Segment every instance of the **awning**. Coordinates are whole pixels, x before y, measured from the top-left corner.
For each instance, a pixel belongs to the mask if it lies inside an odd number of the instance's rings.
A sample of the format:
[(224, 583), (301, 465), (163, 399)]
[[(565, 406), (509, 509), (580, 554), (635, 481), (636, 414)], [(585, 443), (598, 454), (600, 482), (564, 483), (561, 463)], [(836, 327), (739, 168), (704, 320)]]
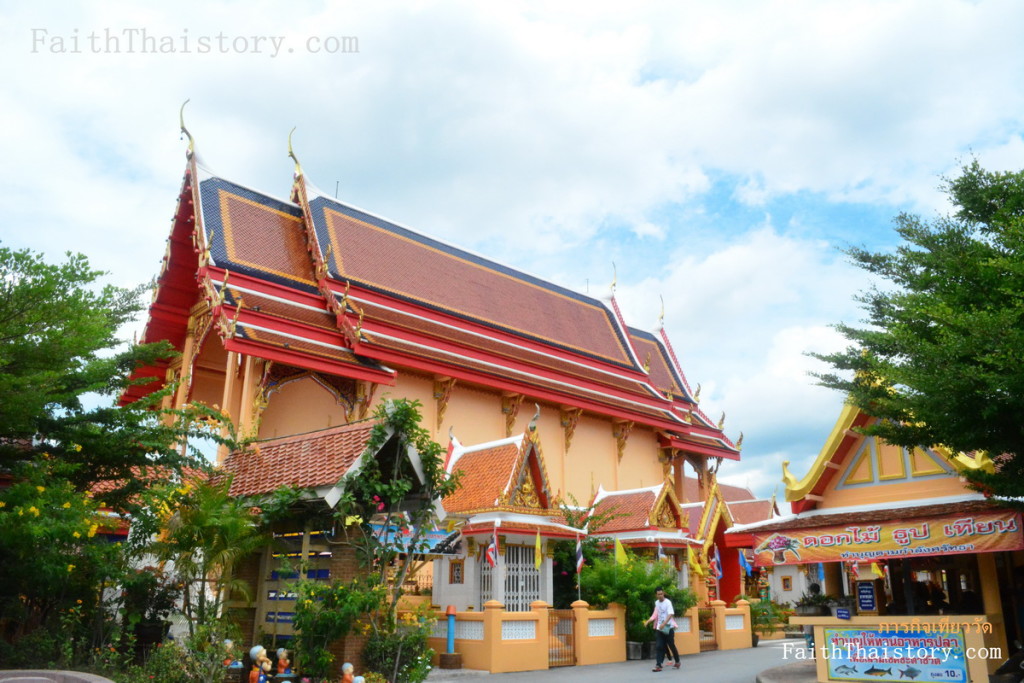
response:
[(1017, 550), (1024, 549), (1024, 535), (1021, 531), (1021, 515), (1013, 510), (986, 510), (880, 521), (863, 519), (835, 525), (793, 527), (751, 530), (755, 566), (765, 566), (844, 561), (871, 561), (881, 559), (899, 559), (912, 557)]

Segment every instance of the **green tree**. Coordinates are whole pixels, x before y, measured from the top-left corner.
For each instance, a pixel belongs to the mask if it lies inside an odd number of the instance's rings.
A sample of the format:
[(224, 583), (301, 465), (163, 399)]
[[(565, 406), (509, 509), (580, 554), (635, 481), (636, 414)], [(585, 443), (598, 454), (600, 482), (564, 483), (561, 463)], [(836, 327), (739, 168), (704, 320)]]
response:
[(162, 394), (122, 407), (113, 405), (137, 367), (174, 353), (169, 344), (135, 345), (119, 341), (118, 329), (141, 311), (140, 290), (100, 285), (101, 273), (91, 268), (84, 256), (68, 254), (65, 261), (54, 266), (30, 251), (0, 247), (0, 470), (14, 485), (0, 490), (0, 565), (0, 620), (8, 640), (20, 639), (35, 628), (41, 635), (62, 633), (61, 614), (72, 608), (82, 615), (81, 623), (94, 625), (91, 644), (110, 637), (109, 605), (100, 600), (104, 588), (116, 583), (127, 559), (120, 549), (92, 537), (115, 520), (99, 517), (99, 508), (132, 514), (133, 525), (145, 527), (145, 494), (154, 482), (174, 480), (186, 466), (203, 465), (202, 455), (181, 446), (192, 436), (209, 434), (202, 417), (219, 417), (201, 405), (171, 412), (154, 409)]
[(182, 613), (188, 621), (190, 635), (194, 636), (201, 625), (210, 626), (224, 616), (225, 605), (233, 591), (244, 593), (247, 589), (246, 583), (233, 575), (233, 569), (241, 559), (261, 548), (268, 540), (259, 516), (248, 499), (232, 497), (229, 493), (230, 479), (226, 477), (211, 479), (205, 476), (197, 476), (190, 479), (166, 497), (170, 502), (163, 508), (161, 537), (152, 546), (160, 560), (172, 563), (173, 570), (184, 587)]
[[(85, 256), (68, 254), (66, 262), (58, 265), (47, 264), (37, 253), (0, 247), (0, 468), (8, 471), (48, 453), (69, 466), (60, 473), (82, 492), (103, 483), (105, 502), (115, 509), (129, 509), (133, 500), (155, 479), (166, 478), (170, 472), (202, 463), (202, 456), (179, 446), (189, 435), (211, 435), (199, 415), (217, 416), (198, 405), (182, 411), (153, 410), (162, 393), (121, 408), (112, 402), (130, 383), (130, 374), (142, 364), (149, 364), (174, 352), (168, 344), (127, 345), (118, 338), (118, 329), (143, 309), (139, 300), (142, 288), (130, 289), (98, 284), (103, 273), (90, 268)], [(95, 398), (87, 403), (82, 399), (89, 394)]]
[(821, 384), (847, 392), (852, 403), (879, 420), (865, 431), (905, 447), (940, 445), (961, 452), (985, 452), (998, 462), (997, 473), (969, 472), (973, 485), (987, 493), (1015, 497), (1024, 494), (1024, 421), (1019, 418), (1024, 412), (1024, 172), (998, 173), (984, 170), (976, 160), (964, 166), (959, 177), (945, 180), (945, 189), (954, 208), (953, 214), (927, 222), (914, 215), (902, 214), (895, 219), (897, 232), (904, 242), (889, 254), (854, 247), (846, 251), (853, 262), (883, 282), (858, 298), (867, 314), (863, 327), (841, 324), (836, 327), (852, 343), (845, 351), (815, 356), (831, 364), (836, 371), (818, 375)]

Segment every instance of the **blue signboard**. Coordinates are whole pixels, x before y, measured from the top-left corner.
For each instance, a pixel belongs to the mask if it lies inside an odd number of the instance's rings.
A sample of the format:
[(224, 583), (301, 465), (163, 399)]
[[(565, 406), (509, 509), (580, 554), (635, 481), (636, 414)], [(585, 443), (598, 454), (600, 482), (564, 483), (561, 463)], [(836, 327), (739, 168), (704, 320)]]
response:
[(846, 627), (824, 630), (824, 644), (817, 645), (827, 661), (829, 679), (840, 681), (862, 681), (867, 680), (887, 682), (911, 681), (915, 683), (966, 683), (968, 679), (963, 633), (937, 633), (926, 631), (884, 631)]
[(839, 619), (850, 620), (851, 616), (850, 610), (846, 608), (836, 608), (836, 617)]
[(871, 611), (875, 611), (877, 607), (874, 587), (872, 582), (857, 582), (857, 589), (858, 608), (860, 612)]

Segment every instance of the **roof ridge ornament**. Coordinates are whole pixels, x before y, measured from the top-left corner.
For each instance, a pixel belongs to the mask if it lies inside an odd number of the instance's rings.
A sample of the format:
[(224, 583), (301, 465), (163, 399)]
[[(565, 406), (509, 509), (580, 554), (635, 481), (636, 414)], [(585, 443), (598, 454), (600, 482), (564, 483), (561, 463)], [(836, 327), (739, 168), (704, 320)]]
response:
[(659, 332), (664, 329), (665, 308), (664, 299), (663, 295), (659, 294), (659, 297), (661, 304), (660, 312), (655, 332)]
[(535, 403), (536, 412), (529, 422), (528, 429), (529, 432), (532, 433), (536, 431), (537, 425), (540, 415), (541, 410), (539, 404)]
[(295, 174), (296, 178), (303, 176), (303, 173), (300, 162), (294, 152), (292, 144), (292, 136), (298, 126), (292, 128), (288, 135), (288, 154), (287, 156), (293, 160), (295, 164)]
[(185, 125), (183, 114), (185, 106), (190, 102), (190, 97), (183, 102), (179, 111), (179, 121), (181, 134), (187, 136), (188, 142), (188, 147), (187, 156), (192, 156), (195, 152), (195, 147), (194, 138)]
[(612, 264), (613, 268), (613, 278), (612, 282), (610, 286), (610, 295), (614, 297), (617, 285), (617, 270), (615, 262), (613, 260)]

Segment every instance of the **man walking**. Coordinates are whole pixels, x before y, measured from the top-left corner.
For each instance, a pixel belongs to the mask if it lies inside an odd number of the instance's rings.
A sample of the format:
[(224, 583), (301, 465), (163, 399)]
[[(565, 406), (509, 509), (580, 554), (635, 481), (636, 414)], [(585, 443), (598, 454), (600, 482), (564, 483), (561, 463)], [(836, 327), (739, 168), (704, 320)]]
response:
[(666, 653), (666, 648), (670, 651), (675, 660), (674, 668), (680, 668), (679, 654), (674, 642), (674, 632), (677, 625), (674, 619), (674, 608), (670, 600), (666, 598), (663, 589), (659, 588), (656, 592), (656, 600), (651, 617), (645, 621), (644, 625), (653, 622), (656, 633), (656, 665), (653, 669), (654, 673), (662, 671), (662, 666)]

